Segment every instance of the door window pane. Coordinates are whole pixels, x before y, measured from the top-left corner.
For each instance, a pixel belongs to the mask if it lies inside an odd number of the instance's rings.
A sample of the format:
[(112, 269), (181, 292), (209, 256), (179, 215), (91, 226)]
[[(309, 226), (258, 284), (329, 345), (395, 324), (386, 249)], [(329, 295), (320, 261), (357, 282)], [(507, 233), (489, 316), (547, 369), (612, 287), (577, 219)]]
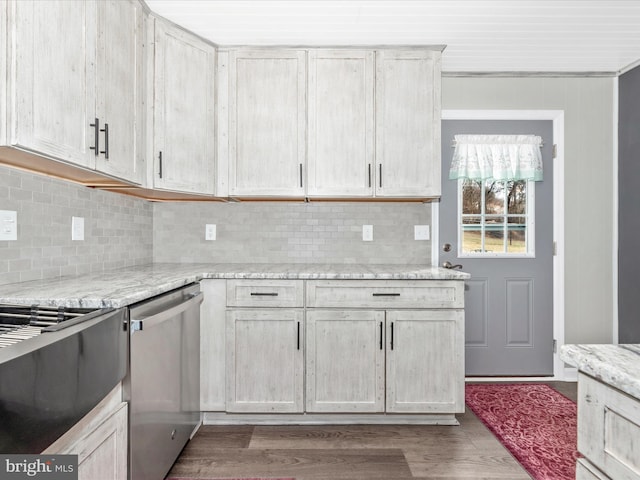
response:
[(527, 181), (523, 180), (519, 180), (521, 181), (509, 182), (507, 187), (508, 191), (508, 214), (526, 214), (527, 200)]
[(529, 205), (533, 205), (535, 183), (531, 181), (500, 181), (488, 180), (482, 181), (460, 180), (459, 185), (459, 251), (462, 256), (534, 256), (533, 233), (533, 213), (529, 211)]
[(504, 214), (505, 194), (505, 182), (501, 181), (486, 181), (484, 190), (485, 192), (485, 196), (486, 214)]
[(481, 182), (469, 180), (465, 180), (462, 187), (462, 208), (463, 214), (480, 214), (482, 201), (481, 197), (482, 187)]

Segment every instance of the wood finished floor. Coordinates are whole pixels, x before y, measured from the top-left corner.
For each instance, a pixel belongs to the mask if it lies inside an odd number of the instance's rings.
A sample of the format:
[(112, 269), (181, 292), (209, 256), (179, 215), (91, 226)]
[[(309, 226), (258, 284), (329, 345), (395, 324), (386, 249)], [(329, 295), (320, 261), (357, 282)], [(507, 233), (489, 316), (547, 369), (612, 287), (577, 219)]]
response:
[[(375, 425), (320, 426), (203, 426), (185, 448), (174, 465), (169, 476), (203, 478), (273, 477), (293, 477), (297, 480), (377, 480), (437, 479), (442, 480), (467, 479), (482, 480), (531, 479), (527, 473), (468, 408), (466, 413), (457, 416), (461, 426)], [(546, 382), (574, 401), (577, 397), (576, 383)]]

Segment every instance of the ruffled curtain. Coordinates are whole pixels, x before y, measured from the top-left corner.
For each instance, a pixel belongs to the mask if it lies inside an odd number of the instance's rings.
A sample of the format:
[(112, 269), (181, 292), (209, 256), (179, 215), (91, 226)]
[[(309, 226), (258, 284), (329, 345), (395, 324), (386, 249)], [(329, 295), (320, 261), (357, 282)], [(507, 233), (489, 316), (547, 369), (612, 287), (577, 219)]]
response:
[(528, 180), (541, 181), (543, 177), (542, 157), (540, 150), (542, 143), (541, 137), (532, 135), (455, 135), (455, 149), (449, 175), (449, 179), (459, 179), (482, 180), (488, 179), (501, 180)]

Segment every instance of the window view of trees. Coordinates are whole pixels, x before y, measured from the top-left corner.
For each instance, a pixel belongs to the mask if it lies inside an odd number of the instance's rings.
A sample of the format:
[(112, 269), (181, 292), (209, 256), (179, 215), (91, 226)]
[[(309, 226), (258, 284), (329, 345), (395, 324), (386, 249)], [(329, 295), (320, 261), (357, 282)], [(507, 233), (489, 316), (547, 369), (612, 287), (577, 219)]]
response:
[(464, 253), (527, 253), (527, 181), (501, 181), (487, 180), (483, 181), (465, 180), (462, 185), (462, 248)]

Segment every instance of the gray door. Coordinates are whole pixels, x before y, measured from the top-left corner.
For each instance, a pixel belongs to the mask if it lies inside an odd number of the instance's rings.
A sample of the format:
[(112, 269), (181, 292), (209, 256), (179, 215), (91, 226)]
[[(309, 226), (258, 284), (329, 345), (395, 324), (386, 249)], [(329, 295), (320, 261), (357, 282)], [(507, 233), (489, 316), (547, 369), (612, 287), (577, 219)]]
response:
[[(442, 195), (440, 205), (440, 263), (463, 264), (462, 270), (472, 275), (465, 285), (465, 343), (466, 376), (553, 376), (553, 244), (552, 131), (552, 121), (443, 120), (442, 125)], [(458, 181), (448, 179), (453, 150), (452, 145), (455, 134), (531, 134), (541, 136), (544, 143), (542, 150), (544, 175), (543, 182), (535, 182), (535, 256), (531, 258), (509, 258), (492, 256), (460, 258), (458, 250), (458, 194)], [(485, 237), (485, 247), (493, 241), (490, 225), (481, 232)], [(501, 240), (509, 252), (511, 237), (509, 232), (507, 241)], [(489, 190), (479, 189), (488, 203)], [(444, 252), (444, 244), (451, 244), (450, 252)], [(517, 226), (512, 229), (517, 236)], [(500, 193), (504, 199), (507, 193)], [(469, 249), (470, 242), (464, 246)]]

